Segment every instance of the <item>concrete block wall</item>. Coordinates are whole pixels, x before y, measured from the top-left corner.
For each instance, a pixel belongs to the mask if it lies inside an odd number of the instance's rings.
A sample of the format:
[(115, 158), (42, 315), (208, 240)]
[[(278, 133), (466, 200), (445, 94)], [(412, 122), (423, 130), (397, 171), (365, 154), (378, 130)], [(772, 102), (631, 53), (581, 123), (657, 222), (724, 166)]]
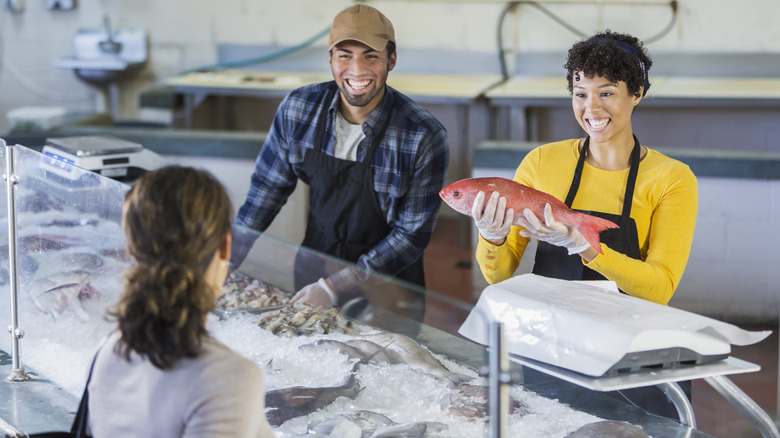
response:
[[(10, 109), (30, 105), (62, 106), (69, 110), (96, 111), (105, 110), (102, 90), (81, 82), (70, 70), (54, 69), (53, 59), (72, 55), (71, 40), (79, 28), (101, 28), (105, 14), (110, 17), (114, 28), (140, 27), (150, 31), (150, 63), (134, 77), (120, 84), (120, 118), (133, 119), (139, 116), (138, 97), (142, 91), (161, 84), (168, 78), (182, 71), (215, 63), (218, 59), (218, 47), (223, 44), (248, 44), (283, 48), (299, 44), (327, 28), (336, 13), (353, 2), (346, 0), (294, 0), (283, 2), (248, 0), (178, 0), (125, 2), (108, 0), (99, 2), (78, 1), (74, 10), (46, 10), (41, 1), (27, 1), (23, 12), (13, 13), (4, 4), (0, 8), (0, 39), (3, 43), (0, 76), (0, 134), (9, 131), (4, 115)], [(434, 71), (474, 64), (472, 54), (491, 55), (496, 53), (496, 31), (498, 18), (505, 4), (497, 1), (460, 2), (377, 0), (369, 3), (380, 9), (394, 22), (399, 45), (399, 70)], [(773, 0), (753, 0), (750, 7), (735, 7), (733, 2), (725, 0), (680, 0), (678, 20), (670, 32), (649, 45), (650, 51), (687, 53), (704, 52), (751, 52), (780, 53), (780, 3)], [(595, 2), (545, 3), (545, 7), (577, 27), (584, 35), (605, 28), (633, 33), (643, 39), (656, 35), (670, 22), (670, 7), (656, 3), (619, 5)], [(506, 18), (504, 38), (509, 55), (525, 52), (564, 52), (578, 36), (558, 25), (536, 8), (521, 4)], [(431, 53), (452, 52), (444, 66), (437, 57), (408, 57), (403, 54), (416, 51)], [(476, 63), (488, 73), (498, 73), (498, 62)], [(326, 70), (326, 37), (315, 42), (322, 51), (322, 68)]]
[[(780, 152), (780, 108), (780, 102), (770, 105), (759, 101), (749, 105), (737, 105), (726, 102), (701, 102), (701, 106), (668, 104), (661, 107), (655, 106), (649, 98), (640, 104), (632, 117), (632, 127), (641, 143), (649, 146), (670, 148), (679, 147), (704, 150), (733, 151)], [(512, 124), (508, 139), (521, 141), (527, 140), (545, 142), (582, 136), (582, 131), (574, 119), (569, 101), (547, 106), (540, 106), (528, 109), (529, 135), (526, 139), (516, 123)], [(510, 120), (517, 120), (522, 116), (520, 111), (512, 110)]]
[(780, 225), (780, 180), (760, 180), (699, 177), (699, 212), (690, 260), (679, 288), (670, 305), (725, 319), (748, 322), (777, 320), (780, 303), (780, 234), (777, 230)]

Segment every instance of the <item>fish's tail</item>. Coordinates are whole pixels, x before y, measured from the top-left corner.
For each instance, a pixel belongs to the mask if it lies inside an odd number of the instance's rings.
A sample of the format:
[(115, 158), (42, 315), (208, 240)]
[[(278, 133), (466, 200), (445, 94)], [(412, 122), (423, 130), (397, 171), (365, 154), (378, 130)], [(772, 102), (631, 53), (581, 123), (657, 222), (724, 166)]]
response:
[(582, 219), (580, 223), (576, 228), (591, 245), (595, 249), (601, 254), (603, 254), (599, 237), (600, 232), (609, 229), (618, 228), (618, 225), (609, 220), (583, 213)]

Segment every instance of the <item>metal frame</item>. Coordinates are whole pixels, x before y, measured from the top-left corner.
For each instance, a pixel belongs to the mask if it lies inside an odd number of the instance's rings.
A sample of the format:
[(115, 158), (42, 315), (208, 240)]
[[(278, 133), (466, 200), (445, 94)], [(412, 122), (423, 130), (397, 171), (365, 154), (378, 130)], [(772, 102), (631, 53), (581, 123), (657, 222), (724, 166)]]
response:
[(15, 189), (19, 179), (14, 170), (14, 145), (6, 145), (5, 139), (0, 139), (0, 145), (6, 148), (6, 172), (3, 177), (7, 182), (8, 235), (9, 267), (9, 282), (11, 297), (11, 325), (8, 329), (13, 338), (12, 351), (12, 371), (6, 380), (13, 381), (26, 381), (32, 379), (25, 371), (21, 361), (20, 342), (25, 333), (19, 328), (18, 315), (18, 303), (17, 262), (16, 258), (17, 250), (16, 220), (15, 209)]

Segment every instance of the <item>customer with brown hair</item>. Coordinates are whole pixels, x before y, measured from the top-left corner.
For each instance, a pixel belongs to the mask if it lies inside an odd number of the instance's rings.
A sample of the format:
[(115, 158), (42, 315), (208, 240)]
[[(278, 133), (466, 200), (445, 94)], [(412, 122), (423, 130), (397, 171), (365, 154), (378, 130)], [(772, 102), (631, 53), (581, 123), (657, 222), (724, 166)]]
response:
[(137, 180), (126, 196), (122, 220), (127, 249), (134, 262), (127, 272), (123, 294), (117, 307), (109, 315), (118, 322), (118, 329), (109, 337), (97, 356), (89, 385), (89, 424), (94, 437), (140, 436), (181, 437), (272, 437), (273, 433), (264, 413), (265, 395), (263, 373), (257, 365), (234, 352), (210, 335), (206, 329), (207, 314), (213, 309), (227, 274), (231, 247), (232, 206), (225, 189), (214, 177), (205, 171), (176, 166), (169, 166), (145, 174)]

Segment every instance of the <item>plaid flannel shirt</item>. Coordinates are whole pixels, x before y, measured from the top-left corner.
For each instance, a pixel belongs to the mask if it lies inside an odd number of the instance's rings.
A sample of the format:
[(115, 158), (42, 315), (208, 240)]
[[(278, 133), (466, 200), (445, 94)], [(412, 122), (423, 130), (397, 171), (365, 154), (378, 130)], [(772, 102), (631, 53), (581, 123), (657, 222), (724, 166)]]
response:
[[(385, 238), (358, 259), (356, 264), (360, 269), (346, 269), (329, 277), (337, 290), (343, 291), (366, 280), (366, 274), (377, 273), (393, 276), (420, 258), (432, 235), (441, 203), (438, 193), (446, 181), (449, 158), (449, 148), (445, 128), (426, 109), (387, 85), (385, 96), (362, 125), (366, 138), (359, 144), (357, 159), (363, 161), (371, 143), (386, 121), (388, 126), (371, 164), (374, 171), (374, 190), (387, 223), (393, 229)], [(307, 180), (302, 168), (303, 158), (308, 151), (319, 146), (314, 144), (318, 125), (325, 124), (326, 153), (332, 155), (336, 144), (334, 121), (340, 98), (335, 81), (301, 87), (293, 91), (283, 99), (257, 160), (247, 197), (237, 216), (236, 223), (260, 231), (268, 227), (295, 188), (298, 179)], [(329, 92), (333, 93), (333, 99), (327, 99)]]

